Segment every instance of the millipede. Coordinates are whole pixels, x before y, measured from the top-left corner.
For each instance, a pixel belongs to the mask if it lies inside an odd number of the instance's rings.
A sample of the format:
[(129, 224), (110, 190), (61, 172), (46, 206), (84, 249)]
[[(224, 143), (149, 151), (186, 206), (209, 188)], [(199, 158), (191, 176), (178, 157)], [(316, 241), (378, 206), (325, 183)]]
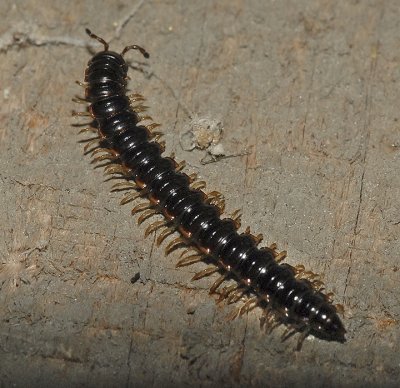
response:
[[(142, 105), (144, 97), (138, 93), (127, 95), (128, 69), (124, 56), (129, 50), (138, 50), (145, 58), (149, 58), (148, 52), (138, 45), (128, 45), (120, 54), (109, 50), (109, 45), (105, 40), (86, 29), (88, 35), (102, 44), (105, 48), (90, 59), (85, 70), (84, 82), (76, 82), (85, 89), (85, 97), (76, 97), (74, 101), (88, 105), (85, 112), (73, 112), (73, 116), (86, 116), (92, 119), (90, 125), (79, 132), (96, 132), (96, 138), (89, 141), (85, 146), (85, 152), (91, 152), (95, 162), (105, 163), (105, 173), (123, 180), (113, 185), (112, 191), (125, 191), (120, 204), (125, 204), (137, 199), (142, 201), (132, 209), (132, 214), (138, 214), (138, 225), (148, 221), (145, 237), (156, 232), (158, 246), (171, 235), (176, 234), (164, 249), (167, 255), (177, 249), (184, 249), (176, 266), (181, 267), (200, 262), (207, 264), (206, 268), (195, 274), (192, 280), (197, 280), (215, 273), (219, 274), (210, 289), (210, 294), (217, 294), (220, 300), (236, 306), (230, 315), (232, 319), (242, 315), (257, 307), (262, 309), (261, 323), (270, 330), (280, 324), (286, 325), (283, 339), (299, 332), (298, 349), (309, 334), (328, 341), (345, 342), (345, 329), (339, 315), (343, 306), (333, 303), (333, 293), (324, 293), (324, 285), (317, 275), (305, 269), (303, 265), (292, 266), (282, 262), (286, 256), (286, 251), (278, 252), (276, 244), (266, 247), (259, 246), (263, 236), (254, 236), (248, 228), (240, 233), (240, 212), (236, 211), (230, 217), (222, 217), (225, 205), (222, 195), (216, 191), (205, 193), (205, 182), (198, 180), (196, 175), (183, 172), (185, 162), (176, 162), (174, 156), (164, 157), (165, 143), (159, 139), (163, 134), (155, 129), (161, 125), (153, 122), (152, 117), (140, 114), (148, 108)], [(163, 217), (154, 221), (148, 219), (159, 214)]]

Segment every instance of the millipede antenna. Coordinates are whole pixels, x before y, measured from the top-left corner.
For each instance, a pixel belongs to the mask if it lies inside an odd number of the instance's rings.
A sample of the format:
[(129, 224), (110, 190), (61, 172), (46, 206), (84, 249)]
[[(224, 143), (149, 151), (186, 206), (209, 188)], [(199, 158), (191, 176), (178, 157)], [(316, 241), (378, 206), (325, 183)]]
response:
[(109, 45), (105, 40), (98, 36), (92, 33), (90, 29), (86, 28), (85, 30), (88, 35), (92, 38), (95, 39), (104, 45), (104, 51), (108, 51), (109, 47)]
[(137, 45), (131, 45), (124, 48), (121, 54), (121, 56), (125, 56), (123, 55), (128, 51), (132, 49), (139, 50), (141, 53), (145, 58), (149, 58), (149, 53), (143, 48)]

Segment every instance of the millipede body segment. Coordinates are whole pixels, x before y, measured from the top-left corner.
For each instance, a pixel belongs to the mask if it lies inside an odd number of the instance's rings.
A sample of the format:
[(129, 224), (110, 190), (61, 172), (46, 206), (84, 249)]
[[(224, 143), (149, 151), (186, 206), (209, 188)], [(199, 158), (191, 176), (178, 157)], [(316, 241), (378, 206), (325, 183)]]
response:
[[(123, 57), (128, 50), (137, 49), (147, 58), (147, 51), (136, 45), (126, 47), (121, 54), (109, 50), (108, 45), (103, 39), (86, 30), (90, 37), (96, 39), (104, 45), (104, 50), (96, 53), (88, 63), (85, 73), (85, 98), (80, 101), (90, 103), (88, 112), (74, 113), (78, 116), (90, 116), (94, 119), (92, 127), (84, 130), (97, 132), (99, 145), (93, 152), (98, 160), (112, 160), (105, 170), (110, 174), (121, 174), (124, 181), (114, 186), (116, 190), (128, 189), (121, 203), (126, 203), (136, 198), (143, 198), (147, 201), (135, 206), (131, 213), (140, 213), (139, 223), (159, 213), (165, 217), (149, 225), (145, 235), (162, 229), (156, 242), (160, 243), (176, 231), (181, 235), (169, 243), (166, 249), (167, 254), (177, 248), (186, 248), (177, 266), (188, 265), (202, 261), (212, 265), (194, 276), (195, 280), (216, 272), (221, 275), (212, 285), (210, 293), (219, 293), (221, 299), (229, 303), (238, 302), (242, 303), (232, 316), (240, 315), (256, 306), (263, 308), (265, 323), (283, 322), (290, 330), (302, 332), (301, 341), (310, 333), (324, 339), (344, 342), (345, 329), (329, 296), (322, 293), (322, 282), (313, 281), (312, 272), (306, 272), (302, 266), (294, 267), (280, 262), (285, 256), (285, 252), (278, 253), (275, 246), (258, 248), (261, 237), (252, 235), (248, 229), (242, 233), (238, 233), (239, 221), (237, 215), (222, 219), (223, 203), (219, 192), (205, 194), (203, 182), (197, 182), (194, 176), (182, 172), (183, 165), (175, 162), (174, 157), (163, 157), (164, 145), (158, 141), (159, 133), (154, 131), (158, 124), (141, 124), (151, 117), (139, 115), (146, 107), (132, 104), (143, 99), (139, 94), (127, 95), (128, 67)], [(235, 279), (235, 284), (221, 288), (226, 279)]]

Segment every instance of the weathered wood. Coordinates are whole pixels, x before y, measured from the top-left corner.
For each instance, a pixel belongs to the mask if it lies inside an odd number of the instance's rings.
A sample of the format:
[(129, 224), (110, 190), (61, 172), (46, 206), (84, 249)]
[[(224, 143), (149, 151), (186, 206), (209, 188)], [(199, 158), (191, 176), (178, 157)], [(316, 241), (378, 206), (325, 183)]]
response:
[[(395, 385), (399, 377), (399, 230), (400, 226), (399, 129), (399, 9), (397, 1), (218, 1), (142, 1), (99, 4), (93, 1), (59, 2), (30, 0), (24, 2), (2, 1), (0, 39), (1, 128), (0, 221), (2, 236), (0, 247), (0, 380), (4, 386), (72, 386), (248, 385), (259, 386)], [(176, 269), (179, 251), (165, 257), (163, 247), (157, 248), (154, 237), (143, 238), (145, 227), (138, 227), (127, 206), (119, 207), (120, 193), (110, 193), (111, 184), (83, 153), (70, 111), (80, 108), (70, 100), (82, 91), (73, 81), (81, 79), (87, 60), (100, 46), (86, 37), (84, 26), (110, 41), (116, 51), (133, 42), (144, 46), (152, 56), (147, 62), (133, 52), (126, 55), (132, 63), (130, 88), (146, 96), (151, 115), (162, 124), (168, 149), (187, 162), (187, 170), (198, 173), (211, 189), (224, 193), (228, 212), (241, 207), (243, 225), (265, 234), (265, 242), (288, 250), (288, 261), (324, 274), (325, 283), (344, 307), (348, 342), (344, 345), (307, 338), (301, 352), (294, 352), (295, 338), (281, 343), (282, 327), (267, 336), (259, 329), (259, 310), (232, 322), (225, 321), (233, 307), (220, 307), (207, 292), (213, 280), (189, 281), (202, 264)], [(224, 128), (221, 144), (227, 155), (241, 155), (201, 165), (206, 151), (182, 149), (180, 139), (194, 117), (222, 121)], [(130, 282), (138, 271), (141, 279)]]

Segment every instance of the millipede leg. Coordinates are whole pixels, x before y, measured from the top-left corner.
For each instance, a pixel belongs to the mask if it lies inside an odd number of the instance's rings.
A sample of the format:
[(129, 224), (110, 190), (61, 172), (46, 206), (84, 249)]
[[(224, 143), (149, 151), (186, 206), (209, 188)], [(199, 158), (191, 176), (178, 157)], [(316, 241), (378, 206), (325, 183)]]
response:
[(185, 248), (181, 253), (179, 257), (181, 258), (185, 255), (191, 252), (195, 252), (197, 255), (199, 252), (197, 250), (192, 247), (187, 247), (189, 248)]
[(146, 99), (140, 94), (135, 93), (133, 94), (128, 95), (129, 100), (132, 102), (144, 101)]
[(263, 238), (263, 236), (262, 234), (258, 234), (257, 236), (252, 234), (249, 226), (247, 226), (245, 232), (243, 233), (249, 236), (253, 239), (257, 246), (261, 242)]
[(161, 244), (168, 236), (172, 234), (176, 231), (175, 227), (168, 227), (160, 233), (160, 234), (157, 238), (156, 242), (157, 246), (160, 246)]
[(121, 198), (120, 205), (122, 205), (126, 204), (138, 198), (142, 195), (141, 192), (135, 191), (137, 192), (131, 192), (127, 193), (122, 199)]
[(111, 192), (125, 190), (132, 189), (136, 189), (137, 187), (136, 183), (130, 182), (124, 181), (126, 182), (120, 182), (113, 185), (111, 189)]
[(305, 269), (304, 265), (300, 264), (294, 267), (295, 275), (296, 278), (300, 277), (305, 270)]
[(239, 315), (241, 316), (245, 313), (248, 312), (257, 306), (258, 302), (258, 298), (256, 297), (252, 297), (254, 298), (251, 298), (241, 307), (239, 311)]
[(163, 133), (159, 132), (153, 132), (151, 135), (152, 140), (155, 140), (153, 141), (159, 142), (159, 141), (164, 135)]
[(272, 331), (278, 327), (281, 323), (277, 321), (275, 316), (272, 312), (268, 311), (268, 314), (262, 322), (260, 319), (260, 326), (265, 329), (268, 334), (272, 333)]
[(324, 289), (324, 282), (323, 282), (320, 280), (313, 280), (311, 283), (313, 288), (317, 291), (320, 292)]
[(239, 229), (241, 225), (241, 215), (242, 217), (241, 211), (240, 209), (236, 209), (232, 214), (230, 218), (231, 218), (234, 223), (236, 227), (236, 229)]
[(198, 175), (197, 173), (193, 173), (189, 175), (186, 176), (189, 178), (190, 183), (192, 183), (197, 180)]
[(284, 342), (286, 341), (295, 334), (297, 333), (297, 330), (294, 328), (287, 327), (284, 331), (281, 336), (281, 341)]
[(176, 164), (175, 169), (176, 171), (180, 171), (185, 168), (186, 164), (186, 163), (184, 160)]
[(224, 274), (218, 278), (213, 284), (210, 289), (209, 294), (214, 294), (222, 283), (227, 279), (228, 275), (229, 274)]
[(105, 153), (105, 154), (97, 156), (96, 158), (93, 158), (92, 162), (95, 163), (101, 162), (105, 160), (108, 160), (113, 161), (118, 160), (118, 157), (115, 156), (110, 153)]
[(332, 292), (328, 292), (328, 293), (324, 295), (326, 300), (330, 303), (332, 303), (334, 299), (335, 294)]
[(96, 155), (98, 153), (103, 152), (107, 153), (116, 157), (119, 157), (119, 153), (113, 149), (107, 148), (101, 147), (103, 148), (98, 148), (92, 152), (92, 157)]
[(151, 116), (147, 115), (144, 116), (138, 115), (139, 119), (139, 121), (144, 121), (148, 120), (153, 121), (153, 118)]
[(132, 106), (132, 107), (134, 111), (134, 112), (139, 113), (146, 111), (149, 107), (144, 105), (135, 105), (137, 106)]
[(83, 128), (79, 130), (78, 134), (86, 133), (89, 132), (98, 133), (98, 132), (97, 128), (89, 127), (85, 127), (87, 128)]
[(107, 175), (116, 174), (120, 174), (124, 176), (129, 176), (131, 172), (131, 170), (121, 165), (117, 164), (111, 164), (113, 165), (108, 165), (105, 169), (105, 174)]
[(238, 289), (238, 285), (236, 284), (235, 284), (228, 287), (224, 287), (221, 292), (220, 295), (219, 299), (218, 299), (217, 303), (219, 303), (225, 299), (230, 295), (230, 293)]
[(317, 274), (311, 271), (305, 271), (302, 273), (302, 277), (309, 280), (312, 280), (320, 278), (322, 276), (319, 274)]
[(92, 139), (85, 144), (84, 149), (85, 154), (93, 145), (97, 143), (97, 145), (100, 139), (101, 141), (101, 137), (97, 137), (93, 139)]
[(76, 103), (81, 104), (86, 104), (89, 102), (85, 99), (77, 96), (71, 99), (71, 100)]
[(162, 152), (163, 152), (165, 151), (166, 143), (165, 141), (160, 141), (162, 142), (158, 142), (159, 145)]
[(85, 117), (91, 116), (90, 112), (81, 112), (73, 111), (72, 114), (72, 116)]
[(103, 155), (100, 155), (94, 158), (93, 157), (93, 162), (97, 162), (105, 160), (116, 160), (119, 158), (119, 154), (115, 151), (111, 149), (103, 148), (96, 148), (92, 153), (92, 157), (101, 152), (103, 152)]
[(200, 190), (206, 187), (206, 182), (204, 181), (197, 181), (199, 182), (195, 182), (191, 184), (191, 188), (195, 190)]
[(132, 216), (133, 215), (140, 212), (150, 208), (152, 205), (148, 203), (137, 204), (131, 211)]
[(220, 214), (222, 214), (225, 209), (225, 202), (224, 198), (221, 193), (220, 193), (216, 191), (211, 191), (213, 192), (208, 193), (205, 202), (211, 204), (215, 206), (219, 209)]
[(239, 301), (243, 296), (245, 291), (243, 290), (238, 289), (238, 290), (230, 294), (228, 298), (227, 299), (226, 303), (229, 304), (235, 303)]
[(173, 250), (177, 249), (178, 247), (183, 245), (187, 245), (187, 241), (181, 237), (177, 237), (177, 238), (170, 242), (165, 249), (165, 253), (166, 255), (170, 254)]
[(238, 317), (240, 312), (240, 307), (238, 308), (236, 308), (229, 313), (226, 317), (226, 318), (228, 321), (232, 321)]
[(149, 209), (145, 211), (139, 216), (139, 217), (137, 221), (138, 225), (139, 225), (149, 218), (159, 213), (157, 210), (153, 209)]
[(309, 334), (310, 334), (309, 329), (306, 328), (303, 332), (301, 332), (297, 342), (296, 351), (300, 351), (302, 347), (302, 345)]
[(213, 192), (208, 193), (208, 197), (217, 198), (223, 198), (223, 196), (220, 192), (216, 191), (211, 191)]
[(275, 258), (276, 262), (279, 263), (283, 261), (287, 256), (287, 251), (284, 250), (277, 254), (277, 256)]
[(269, 247), (269, 249), (271, 249), (273, 251), (277, 250), (277, 244), (276, 243), (272, 243)]
[(248, 312), (252, 309), (257, 306), (258, 302), (258, 297), (254, 297), (249, 299), (243, 304), (245, 305), (240, 306), (232, 311), (227, 317), (228, 320), (234, 320), (236, 317), (241, 316)]
[(76, 80), (75, 83), (84, 88), (88, 87), (87, 86), (87, 84), (83, 82)]
[(344, 314), (345, 310), (343, 305), (341, 304), (335, 304), (334, 306), (336, 310), (340, 315), (344, 316)]
[(157, 123), (153, 123), (145, 126), (149, 131), (149, 132), (154, 133), (153, 130), (154, 129), (161, 126), (161, 124)]
[(193, 281), (198, 280), (204, 277), (206, 277), (216, 272), (218, 272), (219, 268), (214, 266), (211, 266), (195, 274), (191, 280)]
[(181, 259), (175, 264), (176, 268), (186, 266), (202, 261), (203, 256), (200, 254), (192, 254)]
[(161, 227), (166, 226), (168, 222), (165, 220), (160, 220), (151, 224), (146, 228), (145, 233), (145, 238), (150, 234), (154, 232)]

